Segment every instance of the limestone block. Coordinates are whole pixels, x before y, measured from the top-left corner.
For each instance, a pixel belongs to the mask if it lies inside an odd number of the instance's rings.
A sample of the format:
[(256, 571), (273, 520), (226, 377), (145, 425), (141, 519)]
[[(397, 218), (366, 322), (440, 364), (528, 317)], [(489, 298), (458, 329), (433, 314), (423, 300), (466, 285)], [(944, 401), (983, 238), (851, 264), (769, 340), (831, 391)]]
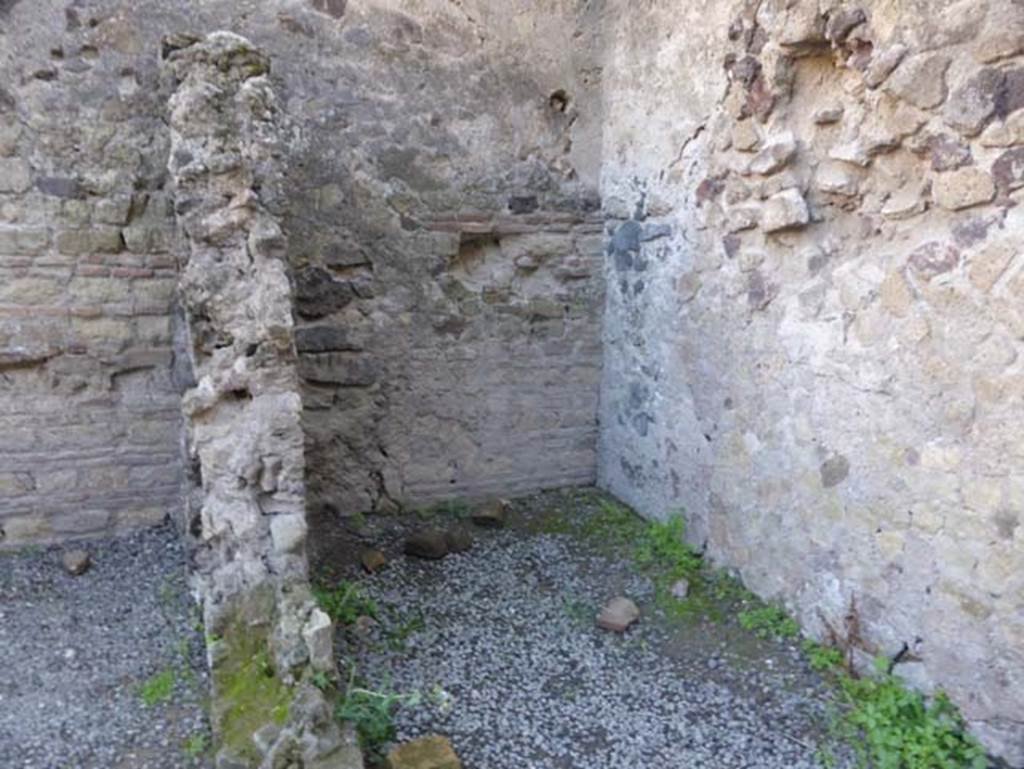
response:
[(281, 514), (273, 517), (270, 526), (275, 551), (280, 554), (287, 554), (301, 552), (305, 545), (307, 528), (304, 515), (298, 514)]
[(860, 182), (859, 178), (847, 164), (833, 161), (826, 161), (819, 166), (815, 175), (815, 184), (820, 191), (847, 197), (854, 197), (858, 195)]
[(314, 670), (322, 672), (330, 672), (335, 670), (334, 651), (333, 643), (334, 635), (333, 627), (329, 616), (319, 609), (314, 609), (302, 630), (302, 635), (309, 654), (310, 663)]
[(1017, 252), (1017, 248), (1012, 241), (999, 240), (984, 244), (979, 250), (970, 256), (969, 260), (968, 273), (971, 283), (978, 289), (986, 292), (990, 290), (1004, 273)]
[(951, 62), (950, 56), (942, 53), (931, 53), (906, 57), (885, 83), (885, 90), (894, 96), (922, 109), (932, 109), (941, 105), (947, 98), (946, 73)]
[(46, 229), (31, 227), (10, 227), (0, 226), (0, 255), (16, 255), (35, 256), (44, 253), (49, 243), (49, 233)]
[(792, 134), (788, 132), (772, 138), (764, 148), (752, 160), (749, 167), (750, 173), (765, 176), (776, 173), (789, 164), (796, 154), (797, 144)]
[(907, 48), (901, 44), (896, 44), (876, 52), (864, 74), (865, 84), (870, 88), (877, 88), (885, 81), (902, 61), (907, 53)]
[(881, 210), (881, 215), (887, 219), (899, 221), (911, 218), (922, 213), (926, 210), (926, 198), (920, 189), (912, 186), (908, 186), (894, 192), (887, 198)]
[(966, 136), (973, 137), (980, 133), (994, 115), (1005, 90), (1005, 75), (1000, 71), (990, 67), (982, 70), (954, 91), (946, 103), (943, 113), (946, 122)]
[(735, 122), (732, 127), (732, 146), (737, 150), (743, 152), (753, 152), (757, 150), (761, 143), (761, 137), (755, 121), (749, 119)]
[(977, 168), (969, 167), (938, 175), (933, 178), (932, 185), (933, 198), (938, 205), (948, 210), (956, 211), (990, 202), (994, 199), (996, 192), (995, 184), (991, 175)]
[(31, 186), (31, 169), (27, 161), (19, 158), (0, 158), (0, 193), (12, 193), (16, 194), (26, 192)]
[(802, 227), (809, 223), (810, 219), (809, 210), (802, 194), (796, 189), (788, 189), (771, 197), (765, 202), (762, 214), (761, 227), (767, 233)]

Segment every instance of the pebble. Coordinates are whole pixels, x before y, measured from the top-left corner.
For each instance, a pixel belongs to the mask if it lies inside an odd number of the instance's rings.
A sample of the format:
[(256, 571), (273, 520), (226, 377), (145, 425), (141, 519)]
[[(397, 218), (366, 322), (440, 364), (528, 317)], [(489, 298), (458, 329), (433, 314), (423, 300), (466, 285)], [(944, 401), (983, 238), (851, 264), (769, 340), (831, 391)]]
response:
[(617, 597), (609, 602), (601, 611), (596, 620), (597, 625), (603, 629), (615, 632), (622, 633), (640, 618), (640, 610), (632, 600), (624, 597)]
[(62, 557), (62, 563), (66, 572), (73, 576), (79, 576), (85, 573), (92, 565), (91, 558), (88, 552), (83, 550), (72, 550), (64, 553)]

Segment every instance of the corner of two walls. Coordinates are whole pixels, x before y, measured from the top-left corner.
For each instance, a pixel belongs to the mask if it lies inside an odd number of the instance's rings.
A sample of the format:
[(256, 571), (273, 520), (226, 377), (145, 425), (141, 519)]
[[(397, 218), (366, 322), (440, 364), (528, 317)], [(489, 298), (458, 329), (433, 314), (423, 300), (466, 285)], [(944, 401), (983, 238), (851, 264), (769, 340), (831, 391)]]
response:
[(293, 164), (297, 200), (287, 226), (294, 235), (290, 256), (295, 277), (297, 333), (304, 393), (311, 518), (315, 527), (355, 513), (412, 507), (446, 498), (522, 493), (561, 485), (594, 483), (596, 473), (597, 403), (601, 364), (599, 330), (604, 303), (601, 219), (596, 194), (597, 157), (582, 133), (598, 124), (590, 117), (599, 85), (564, 55), (577, 28), (573, 3), (555, 3), (540, 11), (532, 4), (405, 2), (377, 13), (352, 2), (334, 27), (321, 21), (310, 27), (331, 53), (316, 61), (324, 80), (343, 83), (339, 108), (297, 76), (291, 86), (296, 112), (316, 118), (308, 153)]
[(916, 4), (768, 2), (705, 3), (683, 10), (660, 3), (641, 14), (621, 6), (609, 34), (602, 194), (610, 233), (605, 371), (601, 407), (600, 483), (648, 515), (687, 514), (691, 537), (719, 563), (737, 569), (759, 594), (786, 602), (812, 635), (851, 647), (860, 661), (902, 653), (896, 672), (923, 689), (945, 688), (989, 749), (1017, 765), (1024, 764), (1022, 611), (1024, 607), (1024, 450), (1017, 427), (1021, 420), (1024, 262), (1020, 245), (1024, 96), (1024, 10), (1012, 2)]

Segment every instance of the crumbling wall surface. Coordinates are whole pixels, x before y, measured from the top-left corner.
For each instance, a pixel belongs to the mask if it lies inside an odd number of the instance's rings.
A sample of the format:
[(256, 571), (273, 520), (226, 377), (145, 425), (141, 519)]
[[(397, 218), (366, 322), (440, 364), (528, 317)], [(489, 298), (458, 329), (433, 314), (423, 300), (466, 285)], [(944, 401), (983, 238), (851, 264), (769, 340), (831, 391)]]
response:
[(146, 85), (155, 71), (155, 60), (138, 62), (107, 36), (87, 27), (86, 18), (61, 3), (0, 3), (0, 547), (97, 535), (158, 522), (181, 509), (180, 411), (173, 353), (175, 246), (167, 201), (161, 190), (166, 154), (165, 130), (159, 120), (165, 104), (157, 90)]
[(723, 2), (619, 4), (608, 29), (602, 193), (609, 222), (607, 357), (602, 399), (601, 481), (654, 516), (685, 510), (693, 535), (717, 561), (737, 568), (760, 594), (786, 601), (813, 635), (849, 646), (861, 663), (874, 654), (899, 658), (895, 671), (925, 689), (946, 688), (990, 750), (1024, 766), (1024, 444), (1021, 439), (1024, 351), (1024, 222), (1018, 206), (1024, 182), (1024, 6), (1013, 0), (843, 3)]
[(600, 146), (599, 4), (471, 0), (218, 0), (198, 4), (160, 0), (36, 0), (5, 5), (0, 14), (0, 185), (0, 254), (8, 280), (1, 296), (4, 380), (14, 397), (3, 401), (5, 463), (0, 479), (9, 539), (46, 535), (52, 524), (54, 536), (177, 510), (181, 469), (174, 458), (178, 429), (170, 320), (176, 244), (164, 186), (168, 133), (160, 118), (166, 97), (156, 78), (163, 35), (228, 28), (254, 41), (275, 60), (273, 78), (303, 141), (286, 149), (289, 207), (282, 220), (295, 291), (311, 506), (322, 517), (416, 504), (444, 496), (487, 494), (590, 481), (595, 478), (603, 275), (596, 189)]
[(577, 16), (575, 2), (421, 2), (349, 3), (334, 15), (296, 7), (290, 10), (289, 36), (323, 51), (316, 64), (321, 85), (298, 70), (292, 98), (309, 120), (310, 151), (298, 159), (303, 175), (291, 228), (301, 235), (292, 250), (297, 290), (298, 337), (304, 389), (311, 505), (323, 521), (340, 514), (407, 507), (446, 497), (510, 493), (592, 481), (596, 478), (597, 402), (601, 362), (600, 321), (603, 304), (602, 242), (596, 195), (599, 74), (586, 61), (597, 25), (596, 15)]
[(190, 527), (198, 542), (193, 576), (202, 603), (213, 683), (212, 718), (221, 743), (217, 766), (361, 767), (360, 751), (343, 737), (313, 676), (334, 671), (331, 624), (312, 599), (307, 575), (304, 444), (285, 237), (278, 220), (285, 204), (282, 167), (285, 146), (295, 141), (268, 78), (269, 61), (244, 38), (221, 31), (202, 39), (176, 35), (164, 43), (167, 74), (175, 89), (169, 103), (170, 145), (169, 162), (174, 204), (187, 249), (179, 288), (187, 323), (187, 343), (196, 382), (183, 398), (189, 459), (197, 486)]

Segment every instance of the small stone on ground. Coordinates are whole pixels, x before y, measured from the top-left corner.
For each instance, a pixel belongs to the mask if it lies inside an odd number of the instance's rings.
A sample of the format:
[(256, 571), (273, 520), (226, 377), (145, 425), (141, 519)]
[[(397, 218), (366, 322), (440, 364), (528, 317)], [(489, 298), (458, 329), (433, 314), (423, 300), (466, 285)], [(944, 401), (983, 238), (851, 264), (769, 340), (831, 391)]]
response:
[(435, 734), (408, 742), (398, 746), (391, 750), (388, 755), (388, 764), (391, 769), (462, 769), (462, 765), (451, 744), (447, 738)]
[(632, 600), (624, 597), (618, 597), (613, 599), (605, 606), (597, 617), (597, 625), (606, 630), (622, 633), (640, 618), (640, 610)]
[(405, 542), (404, 551), (407, 555), (433, 560), (443, 559), (449, 552), (447, 540), (444, 532), (436, 529), (424, 529), (409, 535)]
[(386, 556), (382, 551), (375, 549), (367, 549), (362, 552), (360, 558), (364, 569), (369, 573), (375, 573), (386, 567), (388, 562)]
[(505, 500), (497, 499), (492, 499), (484, 503), (478, 507), (472, 512), (471, 517), (474, 524), (484, 528), (503, 528), (506, 524), (506, 512), (508, 504)]
[(72, 550), (64, 553), (62, 557), (62, 563), (65, 570), (72, 576), (79, 576), (85, 573), (91, 567), (91, 558), (87, 551), (81, 550)]

